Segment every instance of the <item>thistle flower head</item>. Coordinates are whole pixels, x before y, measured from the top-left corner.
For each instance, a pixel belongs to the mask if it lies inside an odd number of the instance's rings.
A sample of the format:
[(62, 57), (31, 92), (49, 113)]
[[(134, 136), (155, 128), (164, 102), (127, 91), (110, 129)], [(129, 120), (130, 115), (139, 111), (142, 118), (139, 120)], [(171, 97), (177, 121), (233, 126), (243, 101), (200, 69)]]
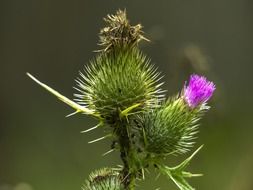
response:
[(215, 89), (215, 86), (213, 82), (207, 80), (204, 76), (201, 76), (194, 74), (190, 76), (190, 80), (188, 85), (184, 87), (183, 97), (184, 99), (191, 108), (194, 108), (203, 103), (207, 102), (211, 97), (212, 96)]

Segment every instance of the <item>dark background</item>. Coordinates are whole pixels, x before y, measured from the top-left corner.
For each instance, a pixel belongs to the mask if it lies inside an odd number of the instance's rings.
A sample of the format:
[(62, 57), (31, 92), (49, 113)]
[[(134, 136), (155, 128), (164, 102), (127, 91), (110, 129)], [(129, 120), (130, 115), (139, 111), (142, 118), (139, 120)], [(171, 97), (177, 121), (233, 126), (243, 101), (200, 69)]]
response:
[[(0, 140), (0, 190), (70, 190), (79, 189), (84, 180), (92, 170), (105, 166), (114, 166), (121, 163), (116, 152), (103, 158), (101, 155), (109, 149), (109, 141), (103, 141), (88, 146), (87, 142), (104, 134), (99, 130), (85, 135), (78, 132), (96, 124), (96, 120), (81, 115), (65, 118), (72, 110), (52, 96), (24, 75), (28, 71), (50, 86), (58, 90), (68, 97), (72, 98), (74, 82), (79, 70), (96, 54), (92, 51), (100, 48), (96, 45), (98, 41), (97, 33), (104, 24), (102, 18), (109, 13), (114, 13), (118, 8), (126, 9), (132, 24), (142, 23), (147, 37), (153, 42), (140, 44), (143, 51), (149, 55), (165, 76), (166, 83), (163, 87), (168, 89), (168, 95), (173, 95), (179, 91), (192, 72), (205, 75), (216, 83), (217, 87), (214, 97), (210, 103), (212, 108), (202, 121), (197, 145), (206, 144), (200, 152), (194, 159), (188, 170), (204, 173), (203, 177), (189, 180), (197, 189), (208, 190), (252, 190), (253, 150), (252, 88), (253, 54), (253, 0), (159, 0), (155, 1), (133, 0), (74, 0), (70, 1), (62, 0), (1, 0), (0, 5), (0, 85), (1, 89)], [(154, 189), (158, 187), (162, 189), (177, 189), (174, 185), (163, 177), (155, 181), (152, 174), (136, 189)], [(183, 160), (187, 155), (177, 157), (170, 162), (177, 163)]]

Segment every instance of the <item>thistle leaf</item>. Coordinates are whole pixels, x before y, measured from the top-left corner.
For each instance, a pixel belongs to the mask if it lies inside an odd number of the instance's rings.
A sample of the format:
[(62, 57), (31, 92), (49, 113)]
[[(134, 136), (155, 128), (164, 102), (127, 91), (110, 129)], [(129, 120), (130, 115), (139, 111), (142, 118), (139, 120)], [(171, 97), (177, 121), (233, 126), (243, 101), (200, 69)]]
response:
[(202, 176), (202, 174), (193, 174), (189, 172), (184, 171), (189, 164), (192, 159), (198, 152), (203, 146), (202, 144), (190, 157), (189, 157), (183, 161), (183, 162), (176, 166), (171, 168), (172, 167), (165, 166), (163, 165), (159, 166), (160, 171), (170, 178), (178, 187), (181, 190), (193, 190), (195, 189), (191, 186), (189, 184), (185, 179), (185, 178), (196, 177)]

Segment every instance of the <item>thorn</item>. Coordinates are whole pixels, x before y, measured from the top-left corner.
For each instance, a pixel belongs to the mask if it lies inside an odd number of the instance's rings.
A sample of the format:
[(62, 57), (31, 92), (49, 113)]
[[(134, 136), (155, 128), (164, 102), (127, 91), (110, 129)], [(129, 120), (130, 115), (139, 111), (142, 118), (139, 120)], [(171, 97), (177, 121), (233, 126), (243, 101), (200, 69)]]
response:
[(129, 172), (122, 180), (123, 183), (126, 179), (127, 179), (130, 174)]
[(142, 173), (142, 179), (145, 180), (145, 172), (143, 168), (141, 169)]
[(150, 174), (150, 172), (146, 167), (145, 171), (149, 174)]
[(97, 142), (106, 138), (110, 136), (108, 135), (105, 136), (94, 140), (88, 142), (88, 144), (91, 144)]
[(201, 145), (198, 149), (193, 152), (191, 156), (184, 160), (182, 163), (175, 167), (176, 168), (180, 170), (181, 170), (185, 169), (188, 165), (189, 163), (192, 159), (200, 150), (201, 149), (202, 149), (204, 145)]
[(101, 123), (100, 123), (95, 126), (83, 131), (80, 132), (82, 133), (86, 133), (95, 129), (99, 127), (100, 125), (101, 127)]
[(103, 154), (102, 156), (105, 156), (113, 152), (115, 149), (112, 149), (108, 151)]
[(78, 109), (77, 111), (76, 111), (65, 116), (67, 118), (76, 114), (80, 112)]
[(161, 174), (159, 172), (155, 178), (155, 181), (157, 181)]
[(66, 97), (61, 94), (57, 91), (45, 84), (40, 81), (32, 75), (31, 74), (27, 72), (28, 73), (26, 73), (29, 78), (30, 78), (39, 85), (55, 96), (60, 100), (68, 105), (74, 109), (79, 112), (82, 112), (88, 115), (92, 115), (96, 117), (97, 117), (92, 110), (91, 110), (86, 107), (80, 105)]
[(140, 106), (141, 104), (142, 103), (139, 103), (135, 104), (129, 107), (122, 111), (121, 110), (120, 116), (123, 117), (128, 115), (129, 113), (130, 112), (134, 109)]
[(205, 174), (192, 174), (191, 177), (201, 177)]

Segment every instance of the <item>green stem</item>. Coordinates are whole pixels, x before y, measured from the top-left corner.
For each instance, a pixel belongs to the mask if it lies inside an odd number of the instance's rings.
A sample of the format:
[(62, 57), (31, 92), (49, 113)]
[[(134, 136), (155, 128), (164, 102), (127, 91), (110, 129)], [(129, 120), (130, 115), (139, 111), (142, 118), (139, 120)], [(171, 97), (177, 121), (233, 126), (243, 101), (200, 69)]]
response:
[(129, 136), (127, 122), (128, 121), (122, 120), (118, 123), (115, 131), (118, 137), (118, 141), (120, 148), (120, 156), (123, 162), (124, 166), (123, 170), (122, 171), (122, 177), (124, 180), (125, 189), (128, 190), (134, 190), (135, 188), (136, 171), (135, 173), (133, 170), (133, 159), (134, 161), (133, 154), (131, 144), (131, 140)]

